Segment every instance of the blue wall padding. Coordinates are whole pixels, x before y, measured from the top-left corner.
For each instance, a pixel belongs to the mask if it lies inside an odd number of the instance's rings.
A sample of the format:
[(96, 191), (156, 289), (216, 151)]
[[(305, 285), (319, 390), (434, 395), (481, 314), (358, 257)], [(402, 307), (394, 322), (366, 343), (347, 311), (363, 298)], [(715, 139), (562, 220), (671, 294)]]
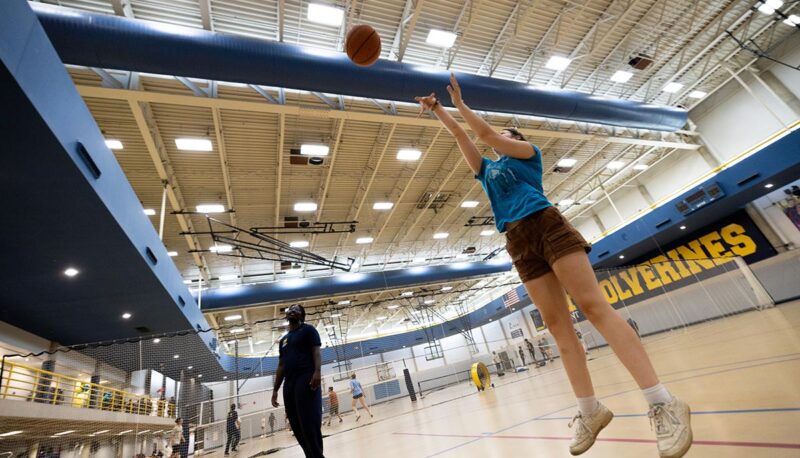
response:
[[(63, 61), (68, 64), (218, 80), (390, 100), (412, 102), (414, 97), (435, 91), (447, 102), (448, 71), (435, 71), (415, 65), (383, 60), (368, 68), (356, 66), (342, 53), (320, 51), (289, 44), (112, 16), (35, 4), (34, 8)], [(627, 100), (613, 99), (578, 92), (547, 88), (534, 88), (524, 83), (459, 73), (458, 77), (467, 102), (474, 109), (663, 131), (675, 131), (685, 126), (688, 116), (686, 110), (674, 107), (651, 105)]]

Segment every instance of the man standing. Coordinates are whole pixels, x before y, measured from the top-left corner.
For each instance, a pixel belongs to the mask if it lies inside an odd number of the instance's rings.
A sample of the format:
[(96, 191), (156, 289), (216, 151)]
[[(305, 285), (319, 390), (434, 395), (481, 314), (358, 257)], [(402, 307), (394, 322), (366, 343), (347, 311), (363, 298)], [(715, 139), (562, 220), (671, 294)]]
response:
[(525, 360), (525, 354), (523, 349), (522, 346), (518, 346), (518, 352), (520, 356), (521, 362), (521, 366), (525, 366), (526, 365)]
[(227, 439), (224, 453), (225, 457), (229, 455), (229, 450), (235, 452), (237, 451), (238, 439), (237, 440), (238, 432), (238, 413), (236, 410), (236, 404), (231, 404), (226, 420), (226, 429)]
[(320, 336), (314, 327), (304, 323), (305, 311), (301, 305), (295, 304), (286, 309), (286, 318), (289, 323), (289, 332), (279, 340), (279, 362), (275, 377), (275, 382), (271, 405), (278, 407), (278, 391), (285, 380), (283, 396), (287, 416), (293, 432), (307, 458), (324, 458), (321, 428), (322, 424), (322, 399), (320, 387), (321, 375)]
[(532, 342), (529, 339), (525, 338), (524, 340), (527, 347), (527, 349), (530, 354), (534, 364), (538, 366), (538, 362), (536, 356), (534, 346)]

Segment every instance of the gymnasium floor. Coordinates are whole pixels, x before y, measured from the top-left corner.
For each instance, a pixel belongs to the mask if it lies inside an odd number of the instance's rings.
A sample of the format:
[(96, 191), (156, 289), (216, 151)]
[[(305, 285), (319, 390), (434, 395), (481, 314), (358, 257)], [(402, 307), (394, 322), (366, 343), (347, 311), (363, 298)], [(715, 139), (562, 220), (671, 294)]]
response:
[[(800, 457), (800, 300), (762, 312), (751, 312), (682, 330), (646, 338), (645, 343), (664, 382), (674, 392), (692, 405), (695, 443), (687, 457)], [(352, 415), (345, 416), (345, 423), (324, 427), (326, 457), (457, 457), (470, 456), (505, 457), (530, 456), (553, 457), (570, 456), (567, 447), (571, 432), (567, 425), (574, 411), (574, 403), (564, 371), (558, 361), (541, 369), (534, 369), (524, 375), (508, 374), (496, 383), (495, 389), (479, 394), (467, 384), (451, 387), (427, 396), (413, 407), (407, 398), (376, 406), (374, 419), (357, 426)], [(621, 365), (606, 349), (593, 352), (589, 364), (598, 395), (617, 417), (601, 435), (597, 444), (584, 456), (605, 457), (644, 457), (657, 455), (641, 395)], [(248, 458), (275, 448), (281, 449), (270, 456), (278, 457), (303, 457), (302, 452), (286, 432), (272, 437), (243, 443), (237, 456)], [(207, 454), (221, 457), (221, 450)]]

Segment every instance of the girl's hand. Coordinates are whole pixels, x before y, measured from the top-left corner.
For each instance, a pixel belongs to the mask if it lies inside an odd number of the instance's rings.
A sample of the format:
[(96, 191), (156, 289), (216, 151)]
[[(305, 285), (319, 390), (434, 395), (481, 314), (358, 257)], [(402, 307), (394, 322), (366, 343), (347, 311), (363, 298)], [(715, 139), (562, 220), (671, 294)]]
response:
[(460, 87), (456, 79), (454, 72), (451, 72), (450, 76), (450, 80), (451, 84), (447, 86), (447, 90), (451, 97), (453, 105), (457, 107), (464, 103), (463, 101)]

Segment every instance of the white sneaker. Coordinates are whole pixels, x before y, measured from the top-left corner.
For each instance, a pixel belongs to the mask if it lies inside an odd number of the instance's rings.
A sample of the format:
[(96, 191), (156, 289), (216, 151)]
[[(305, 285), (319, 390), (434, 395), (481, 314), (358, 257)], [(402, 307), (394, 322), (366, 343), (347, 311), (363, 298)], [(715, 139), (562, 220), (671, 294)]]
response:
[(690, 407), (684, 402), (674, 397), (671, 402), (654, 404), (648, 414), (651, 424), (651, 428), (655, 429), (659, 454), (661, 458), (680, 458), (688, 451), (692, 444), (693, 438), (690, 419)]
[(607, 426), (613, 418), (613, 413), (601, 403), (598, 402), (598, 408), (591, 414), (584, 416), (579, 412), (569, 424), (569, 428), (575, 426), (573, 438), (570, 444), (570, 453), (573, 455), (580, 455), (589, 449), (594, 443), (599, 432)]

